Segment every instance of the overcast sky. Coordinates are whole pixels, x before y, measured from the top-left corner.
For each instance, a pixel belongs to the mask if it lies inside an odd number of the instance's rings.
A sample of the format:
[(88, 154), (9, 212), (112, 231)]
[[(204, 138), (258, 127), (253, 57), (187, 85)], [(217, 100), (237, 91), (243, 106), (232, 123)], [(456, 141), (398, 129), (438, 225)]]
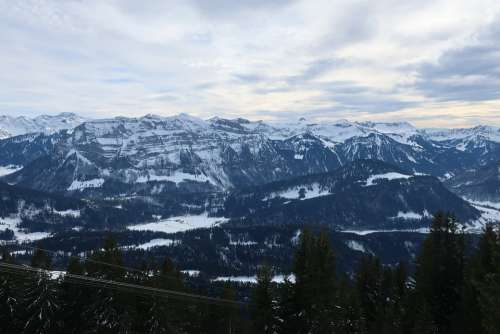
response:
[(418, 126), (466, 126), (483, 123), (500, 125), (500, 0), (333, 1), (329, 0), (181, 0), (177, 1), (97, 0), (0, 0), (0, 114), (28, 116), (72, 112), (91, 117), (143, 115), (149, 113), (168, 115), (184, 112), (204, 118), (215, 116), (257, 119), (292, 119), (303, 117), (316, 120), (331, 119), (409, 121)]

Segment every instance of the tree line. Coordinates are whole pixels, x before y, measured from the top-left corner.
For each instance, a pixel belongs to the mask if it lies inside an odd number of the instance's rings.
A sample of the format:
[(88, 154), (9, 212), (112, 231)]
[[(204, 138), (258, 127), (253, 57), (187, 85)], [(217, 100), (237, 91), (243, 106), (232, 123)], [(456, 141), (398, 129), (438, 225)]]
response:
[[(338, 272), (327, 232), (316, 234), (306, 229), (302, 231), (293, 262), (292, 275), (281, 284), (273, 283), (273, 268), (264, 265), (260, 269), (247, 307), (206, 303), (196, 303), (157, 296), (146, 296), (94, 286), (82, 286), (70, 281), (66, 276), (55, 279), (44, 271), (22, 276), (0, 271), (0, 328), (2, 333), (255, 333), (261, 334), (358, 333), (406, 333), (410, 334), (443, 333), (500, 333), (500, 231), (487, 225), (478, 244), (473, 250), (468, 249), (463, 233), (452, 214), (437, 213), (434, 218), (429, 234), (415, 260), (415, 272), (411, 274), (404, 263), (385, 267), (375, 256), (365, 255), (354, 274)], [(107, 238), (102, 249), (93, 253), (88, 261), (72, 258), (67, 268), (68, 273), (157, 288), (206, 295), (208, 287), (186, 284), (182, 274), (168, 258), (159, 265), (144, 263), (140, 271), (132, 271), (123, 266), (122, 252), (112, 238)], [(51, 269), (51, 257), (42, 250), (35, 250), (31, 260), (31, 266), (44, 269)], [(239, 292), (234, 286), (228, 284), (218, 296), (227, 300), (236, 300)], [(13, 259), (5, 249), (2, 255), (2, 262), (15, 263)]]
[(375, 256), (365, 256), (353, 276), (335, 271), (335, 257), (331, 250), (325, 232), (316, 237), (307, 230), (303, 232), (293, 266), (294, 280), (289, 280), (280, 286), (271, 283), (272, 269), (263, 266), (258, 275), (258, 283), (254, 290), (252, 309), (252, 323), (255, 333), (295, 333), (299, 334), (314, 333), (380, 333), (387, 334), (406, 333), (410, 334), (479, 333), (500, 333), (500, 231), (487, 225), (476, 248), (468, 255), (463, 232), (452, 214), (439, 213), (434, 216), (430, 232), (417, 257), (415, 271), (411, 276), (403, 262), (393, 266), (383, 266)]

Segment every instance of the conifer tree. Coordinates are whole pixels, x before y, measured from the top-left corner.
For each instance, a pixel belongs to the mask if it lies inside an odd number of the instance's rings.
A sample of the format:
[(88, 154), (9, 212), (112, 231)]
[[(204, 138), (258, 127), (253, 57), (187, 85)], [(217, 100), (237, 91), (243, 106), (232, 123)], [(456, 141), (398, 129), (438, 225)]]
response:
[(298, 249), (294, 260), (293, 271), (295, 278), (295, 283), (293, 286), (293, 305), (290, 316), (295, 325), (294, 328), (297, 333), (307, 333), (311, 332), (320, 333), (328, 333), (332, 331), (335, 325), (333, 320), (336, 309), (336, 295), (335, 264), (333, 254), (331, 250), (327, 233), (323, 232), (316, 239), (309, 230), (305, 229), (302, 233)]
[[(64, 333), (80, 333), (89, 325), (84, 321), (83, 314), (86, 305), (89, 301), (89, 297), (92, 293), (88, 288), (68, 281), (67, 277), (63, 277), (60, 288), (61, 292), (61, 299), (62, 309), (59, 316), (61, 318), (64, 325)], [(82, 263), (77, 258), (71, 257), (66, 272), (69, 274), (80, 275), (84, 275), (84, 268)]]
[[(19, 323), (17, 318), (19, 314), (19, 284), (14, 283), (19, 281), (20, 278), (4, 272), (0, 272), (0, 325), (6, 333), (14, 333), (19, 332)], [(6, 248), (2, 248), (0, 262), (9, 263), (13, 263), (13, 260)]]
[(481, 324), (481, 330), (489, 334), (496, 334), (500, 333), (500, 326), (497, 325), (500, 323), (500, 231), (495, 231), (492, 226), (487, 226), (481, 238), (476, 255), (473, 261), (473, 267), (471, 276), (472, 284), (475, 290), (480, 312), (478, 319)]
[(464, 244), (463, 233), (459, 232), (457, 222), (454, 216), (450, 214), (437, 213), (434, 217), (429, 235), (424, 244), (417, 260), (416, 277), (416, 301), (423, 309), (416, 311), (420, 315), (417, 319), (420, 323), (415, 327), (430, 327), (425, 324), (431, 318), (431, 328), (438, 333), (456, 333), (460, 327), (463, 317), (460, 313), (463, 295), (464, 279)]
[[(140, 332), (147, 333), (181, 333), (184, 321), (185, 307), (180, 301), (173, 299), (168, 299), (164, 297), (153, 297), (140, 301), (141, 310), (146, 312), (138, 317), (143, 325)], [(181, 291), (184, 289), (180, 273), (170, 259), (166, 258), (163, 262), (160, 268), (150, 280), (144, 280), (145, 284), (158, 288), (168, 290)]]
[(372, 256), (366, 256), (361, 260), (359, 269), (356, 274), (356, 288), (360, 303), (364, 325), (365, 323), (367, 333), (376, 333), (381, 331), (382, 323), (379, 318), (380, 296), (380, 279), (382, 268), (378, 259)]
[(319, 235), (315, 243), (315, 249), (313, 255), (314, 270), (313, 275), (314, 283), (315, 306), (313, 310), (316, 316), (316, 319), (313, 328), (317, 333), (331, 333), (334, 327), (333, 318), (334, 320), (334, 312), (337, 311), (336, 288), (336, 272), (334, 256), (330, 246), (330, 242), (326, 231), (322, 231)]
[(350, 279), (344, 275), (339, 280), (338, 293), (337, 297), (338, 301), (338, 307), (334, 317), (335, 328), (334, 333), (339, 334), (356, 334), (365, 333), (365, 326), (362, 315), (359, 299)]
[[(60, 308), (60, 299), (58, 287), (58, 282), (50, 277), (45, 271), (41, 271), (36, 273), (28, 280), (24, 290), (23, 311), (24, 325), (21, 333), (32, 334), (56, 333), (61, 329), (62, 325), (59, 320), (58, 315)], [(38, 249), (34, 253), (31, 261), (31, 265), (45, 270), (50, 270), (51, 259), (45, 251)]]
[(257, 284), (253, 291), (251, 308), (254, 333), (267, 334), (271, 334), (275, 333), (277, 327), (274, 300), (273, 282), (272, 284), (273, 272), (269, 266), (265, 265), (259, 268), (257, 275)]
[[(114, 291), (104, 288), (97, 288), (92, 296), (92, 300), (87, 307), (84, 313), (85, 319), (88, 323), (95, 324), (89, 332), (94, 333), (129, 333), (132, 326), (133, 316), (135, 309), (135, 303), (137, 296), (118, 291)], [(91, 261), (85, 262), (86, 271), (92, 276), (103, 279), (122, 282), (126, 280), (126, 271), (123, 267), (122, 254), (115, 240), (109, 235), (104, 242), (104, 250), (92, 254)]]
[(279, 288), (278, 311), (278, 333), (297, 333), (299, 328), (298, 324), (297, 309), (297, 300), (295, 296), (295, 285), (292, 281), (290, 277), (285, 277), (283, 284), (281, 284)]

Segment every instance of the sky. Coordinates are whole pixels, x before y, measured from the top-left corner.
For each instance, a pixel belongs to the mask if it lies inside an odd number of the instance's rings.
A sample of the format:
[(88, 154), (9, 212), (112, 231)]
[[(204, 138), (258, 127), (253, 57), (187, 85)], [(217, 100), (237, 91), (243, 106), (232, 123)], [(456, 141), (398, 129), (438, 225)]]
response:
[(186, 113), (203, 118), (215, 116), (232, 118), (242, 117), (254, 120), (290, 120), (302, 117), (317, 121), (345, 119), (357, 121), (408, 121), (418, 126), (449, 127), (465, 127), (480, 124), (500, 124), (500, 0), (380, 0), (376, 1), (338, 0), (147, 0), (0, 0), (0, 114), (29, 116), (73, 112), (87, 117), (138, 116), (148, 114), (169, 115)]

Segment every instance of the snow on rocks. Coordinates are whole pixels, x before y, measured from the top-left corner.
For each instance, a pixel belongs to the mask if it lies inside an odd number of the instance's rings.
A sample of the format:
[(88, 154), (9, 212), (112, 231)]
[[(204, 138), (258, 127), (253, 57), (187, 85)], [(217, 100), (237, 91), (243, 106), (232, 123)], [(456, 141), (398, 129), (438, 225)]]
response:
[(70, 191), (81, 191), (88, 188), (101, 188), (105, 181), (103, 178), (95, 178), (97, 179), (85, 180), (87, 181), (74, 180), (67, 190)]

